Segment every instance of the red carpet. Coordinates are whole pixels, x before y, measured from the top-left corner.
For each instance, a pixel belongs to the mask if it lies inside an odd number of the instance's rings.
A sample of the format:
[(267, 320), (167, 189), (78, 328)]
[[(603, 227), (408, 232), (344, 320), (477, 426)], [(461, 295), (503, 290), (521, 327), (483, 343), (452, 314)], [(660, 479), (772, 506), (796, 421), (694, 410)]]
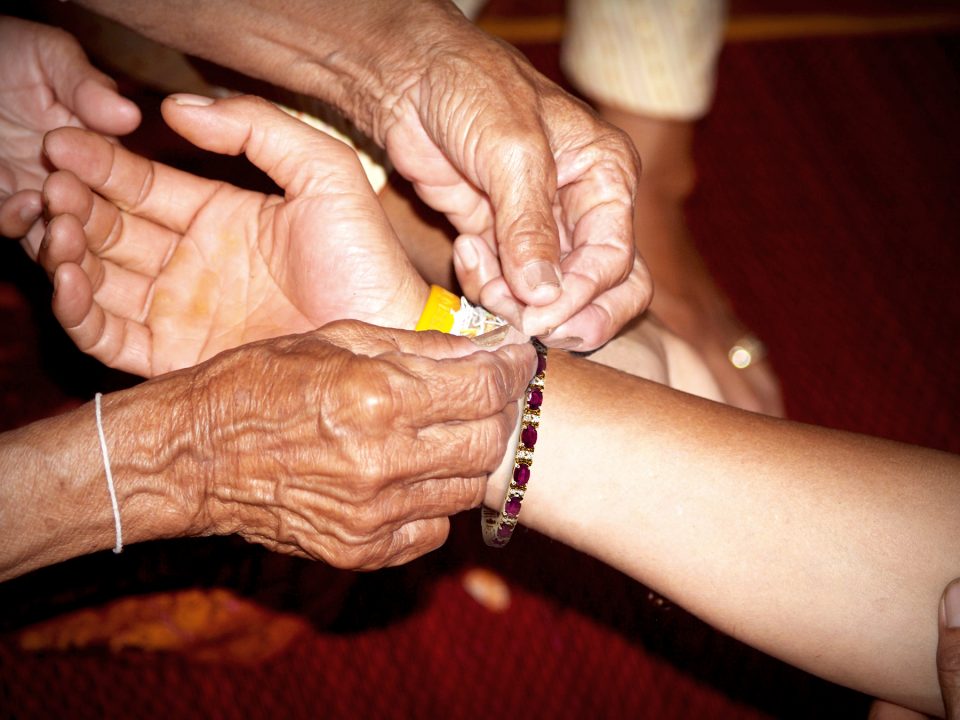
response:
[[(104, 552), (0, 585), (0, 714), (10, 717), (194, 717), (587, 718), (866, 716), (867, 699), (800, 673), (726, 638), (618, 574), (529, 532), (502, 553), (483, 549), (475, 515), (457, 518), (449, 545), (406, 568), (357, 576), (273, 555), (227, 538), (130, 547), (120, 558)], [(705, 256), (744, 319), (766, 340), (783, 383), (791, 417), (960, 452), (960, 382), (959, 205), (960, 45), (957, 37), (924, 36), (734, 45), (723, 52), (718, 99), (698, 141), (702, 186), (691, 207), (691, 223)], [(135, 594), (196, 586), (229, 588), (265, 606), (294, 613), (312, 623), (282, 654), (256, 667), (200, 662), (182, 654), (100, 650), (27, 652), (18, 648), (18, 629), (61, 612)], [(50, 294), (45, 280), (11, 247), (4, 247), (0, 291), (4, 427), (25, 423), (128, 381), (71, 352), (45, 310)], [(464, 592), (460, 580), (465, 567), (488, 566), (507, 580), (513, 597), (509, 613), (491, 612)], [(535, 52), (546, 71), (555, 71), (555, 47)]]

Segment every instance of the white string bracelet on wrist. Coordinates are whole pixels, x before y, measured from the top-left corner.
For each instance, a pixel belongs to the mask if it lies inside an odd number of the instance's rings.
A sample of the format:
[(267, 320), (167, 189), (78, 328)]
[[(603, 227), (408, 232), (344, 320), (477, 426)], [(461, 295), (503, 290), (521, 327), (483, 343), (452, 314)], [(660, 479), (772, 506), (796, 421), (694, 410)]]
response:
[(98, 434), (105, 470), (107, 485), (111, 501), (115, 525), (116, 542), (113, 552), (118, 555), (123, 548), (121, 521), (118, 503), (102, 424), (101, 401), (102, 393), (97, 392), (95, 396), (95, 411)]

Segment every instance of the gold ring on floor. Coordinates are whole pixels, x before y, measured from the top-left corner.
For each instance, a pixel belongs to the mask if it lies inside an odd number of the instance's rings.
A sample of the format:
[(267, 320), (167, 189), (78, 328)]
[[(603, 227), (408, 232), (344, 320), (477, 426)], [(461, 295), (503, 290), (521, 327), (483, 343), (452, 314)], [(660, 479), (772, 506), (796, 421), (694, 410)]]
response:
[(759, 338), (752, 334), (747, 334), (740, 338), (728, 351), (728, 358), (732, 365), (739, 369), (746, 369), (753, 364), (758, 363), (766, 357), (766, 346)]

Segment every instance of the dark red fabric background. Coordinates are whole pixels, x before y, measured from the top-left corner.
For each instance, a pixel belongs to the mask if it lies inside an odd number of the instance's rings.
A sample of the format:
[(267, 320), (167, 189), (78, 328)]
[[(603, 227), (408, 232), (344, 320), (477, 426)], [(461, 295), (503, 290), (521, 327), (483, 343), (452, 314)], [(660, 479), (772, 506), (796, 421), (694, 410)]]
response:
[[(527, 531), (502, 552), (483, 549), (474, 513), (457, 518), (447, 547), (405, 568), (358, 576), (267, 553), (232, 539), (192, 540), (130, 547), (118, 558), (105, 552), (34, 573), (0, 587), (0, 715), (19, 718), (62, 717), (519, 717), (754, 717), (865, 716), (868, 699), (800, 673), (724, 637), (615, 572)], [(900, 36), (730, 45), (723, 52), (717, 101), (697, 140), (702, 184), (690, 208), (690, 222), (707, 261), (743, 318), (767, 341), (793, 418), (958, 452), (960, 300), (956, 278), (960, 264), (960, 148), (960, 71), (957, 36)], [(96, 652), (28, 654), (18, 650), (14, 632), (27, 623), (122, 595), (192, 586), (227, 586), (267, 606), (299, 613), (315, 628), (278, 658), (257, 668), (197, 664), (180, 655)], [(75, 353), (48, 315), (49, 286), (11, 243), (0, 248), (0, 389), (5, 429), (29, 422), (131, 381)], [(505, 577), (514, 595), (510, 613), (494, 615), (470, 599), (459, 583), (464, 567), (487, 566)], [(556, 47), (529, 48), (533, 59), (548, 73), (556, 74)], [(197, 163), (174, 147), (165, 159)], [(139, 95), (149, 113), (157, 98)]]

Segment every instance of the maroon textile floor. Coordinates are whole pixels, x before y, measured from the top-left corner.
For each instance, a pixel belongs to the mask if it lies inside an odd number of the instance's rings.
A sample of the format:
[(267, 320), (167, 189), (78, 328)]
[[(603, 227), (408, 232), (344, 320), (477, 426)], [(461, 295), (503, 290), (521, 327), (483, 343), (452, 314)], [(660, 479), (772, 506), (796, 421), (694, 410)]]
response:
[[(526, 531), (504, 553), (483, 549), (474, 513), (456, 519), (448, 546), (405, 568), (358, 576), (272, 555), (229, 538), (131, 546), (118, 558), (104, 552), (0, 585), (0, 715), (11, 717), (449, 717), (612, 718), (865, 716), (867, 699), (789, 668), (724, 637), (620, 574)], [(960, 147), (960, 43), (955, 35), (731, 45), (722, 56), (718, 97), (697, 141), (702, 183), (690, 210), (692, 227), (712, 268), (743, 318), (768, 342), (792, 418), (960, 452), (960, 295), (956, 278), (960, 265)], [(30, 654), (17, 649), (16, 629), (61, 611), (131, 594), (191, 586), (228, 587), (271, 607), (299, 613), (314, 627), (279, 657), (257, 668), (201, 664), (176, 654), (83, 652)], [(93, 392), (130, 382), (73, 352), (49, 318), (47, 282), (11, 247), (3, 247), (0, 278), (0, 390), (3, 394), (3, 427), (12, 427), (91, 398)], [(478, 605), (461, 588), (462, 571), (479, 564), (505, 577), (514, 596), (509, 614), (495, 614)], [(530, 49), (546, 71), (555, 72), (555, 47)]]

